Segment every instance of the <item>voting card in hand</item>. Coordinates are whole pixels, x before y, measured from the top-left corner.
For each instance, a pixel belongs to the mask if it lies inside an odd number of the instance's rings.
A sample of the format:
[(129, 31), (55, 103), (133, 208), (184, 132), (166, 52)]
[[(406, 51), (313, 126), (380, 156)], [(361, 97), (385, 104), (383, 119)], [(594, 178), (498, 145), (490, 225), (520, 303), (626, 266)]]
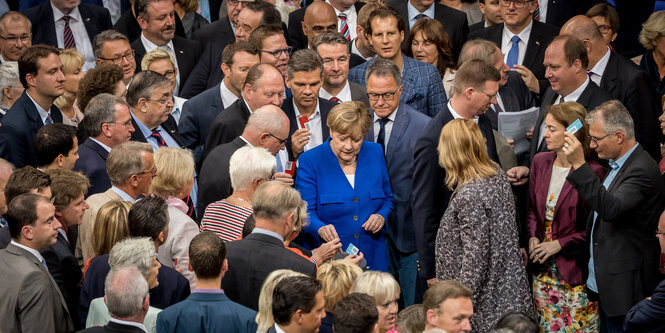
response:
[(569, 134), (574, 134), (583, 127), (583, 126), (579, 118), (578, 117), (571, 125), (566, 128), (566, 132), (571, 133)]

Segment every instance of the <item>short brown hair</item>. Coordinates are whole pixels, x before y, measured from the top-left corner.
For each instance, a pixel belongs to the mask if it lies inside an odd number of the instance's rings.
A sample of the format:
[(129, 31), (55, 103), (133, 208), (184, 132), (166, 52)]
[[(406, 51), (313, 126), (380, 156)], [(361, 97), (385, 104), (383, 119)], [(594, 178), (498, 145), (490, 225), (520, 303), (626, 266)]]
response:
[(372, 124), (372, 116), (368, 108), (361, 102), (350, 101), (339, 104), (332, 108), (328, 115), (326, 124), (331, 130), (341, 134), (360, 134), (363, 136), (367, 134)]
[(452, 53), (452, 43), (448, 34), (443, 26), (438, 20), (426, 18), (418, 20), (411, 29), (405, 45), (406, 45), (405, 52), (409, 57), (413, 57), (411, 46), (416, 34), (421, 31), (424, 39), (429, 41), (435, 45), (439, 54), (437, 62), (435, 65), (440, 75), (443, 77), (447, 69), (455, 69), (456, 65)]
[(51, 179), (49, 175), (31, 166), (27, 166), (16, 170), (11, 174), (5, 186), (5, 198), (7, 203), (11, 202), (13, 198), (36, 189), (36, 190), (41, 191), (46, 188), (51, 186)]
[(93, 245), (96, 257), (98, 256), (109, 253), (115, 244), (128, 237), (129, 237), (128, 217), (128, 213), (133, 203), (121, 200), (113, 200), (104, 204), (99, 210), (95, 218), (95, 223), (93, 229)]
[(122, 68), (113, 63), (101, 63), (94, 68), (89, 70), (83, 78), (79, 82), (79, 88), (77, 96), (77, 105), (81, 111), (85, 111), (85, 109), (92, 98), (102, 93), (115, 94), (117, 83), (123, 80), (124, 76)]
[(244, 41), (238, 41), (227, 45), (222, 52), (222, 63), (229, 65), (233, 65), (233, 59), (236, 53), (240, 52), (244, 52), (253, 55), (259, 55), (259, 48), (248, 42)]
[(602, 2), (595, 5), (588, 10), (585, 15), (590, 18), (598, 16), (604, 17), (609, 23), (611, 28), (614, 33), (618, 32), (620, 25), (620, 20), (616, 9), (606, 2)]
[(426, 318), (428, 310), (439, 310), (439, 306), (448, 299), (465, 298), (472, 298), (472, 292), (469, 288), (454, 280), (446, 280), (437, 282), (426, 291), (423, 297), (423, 311)]
[(277, 35), (283, 35), (284, 32), (281, 26), (273, 25), (260, 25), (251, 33), (247, 41), (254, 46), (260, 52), (263, 48), (262, 44), (265, 39), (272, 36)]
[(576, 132), (575, 135), (582, 144), (585, 157), (588, 158), (592, 155), (592, 151), (589, 146), (590, 141), (589, 132), (589, 126), (586, 121), (587, 113), (586, 109), (581, 104), (574, 102), (565, 102), (550, 106), (547, 110), (547, 114), (549, 114), (560, 124), (565, 128), (566, 128), (578, 119), (580, 120), (583, 127)]
[(293, 53), (288, 62), (287, 67), (287, 77), (291, 80), (294, 76), (296, 72), (310, 72), (314, 71), (318, 69), (321, 76), (323, 75), (323, 64), (320, 57), (314, 50), (310, 49), (302, 49)]
[(455, 82), (454, 86), (456, 94), (462, 94), (464, 90), (470, 87), (477, 89), (484, 89), (485, 82), (490, 81), (499, 82), (501, 79), (501, 74), (496, 68), (482, 60), (476, 59), (472, 59), (462, 64), (457, 71), (455, 77)]
[(189, 255), (190, 263), (195, 274), (198, 279), (213, 279), (220, 275), (226, 256), (226, 248), (223, 240), (213, 232), (207, 231), (203, 231), (192, 239), (189, 246)]
[(130, 141), (128, 142), (122, 143), (113, 147), (107, 158), (106, 169), (112, 185), (125, 185), (127, 181), (131, 176), (142, 172), (144, 167), (141, 153), (143, 152), (153, 154), (153, 148), (150, 144), (142, 142)]
[(52, 54), (59, 55), (59, 50), (52, 46), (43, 44), (40, 44), (28, 47), (20, 57), (18, 61), (19, 69), (20, 81), (24, 88), (28, 88), (26, 77), (27, 74), (37, 75), (39, 68), (40, 68), (39, 59), (46, 58)]
[(369, 24), (369, 18), (371, 13), (375, 10), (379, 8), (385, 6), (375, 2), (373, 3), (367, 3), (358, 11), (357, 16), (357, 25), (361, 26), (362, 28), (367, 29), (367, 28)]
[(579, 59), (583, 68), (586, 69), (588, 66), (589, 61), (586, 48), (584, 44), (580, 40), (573, 36), (564, 34), (565, 35), (560, 35), (554, 38), (548, 47), (550, 47), (556, 42), (563, 41), (563, 49), (565, 57), (570, 67), (573, 64), (575, 60)]
[(60, 210), (64, 209), (72, 202), (81, 196), (85, 196), (90, 186), (90, 182), (82, 173), (61, 169), (54, 169), (48, 171), (51, 181), (52, 200), (55, 207)]
[(406, 23), (400, 14), (396, 10), (391, 7), (385, 6), (381, 6), (376, 9), (370, 13), (368, 18), (367, 25), (362, 27), (366, 29), (365, 34), (371, 36), (372, 34), (372, 22), (376, 17), (381, 18), (386, 19), (384, 18), (394, 17), (396, 21), (397, 25), (398, 32), (404, 32), (406, 27)]

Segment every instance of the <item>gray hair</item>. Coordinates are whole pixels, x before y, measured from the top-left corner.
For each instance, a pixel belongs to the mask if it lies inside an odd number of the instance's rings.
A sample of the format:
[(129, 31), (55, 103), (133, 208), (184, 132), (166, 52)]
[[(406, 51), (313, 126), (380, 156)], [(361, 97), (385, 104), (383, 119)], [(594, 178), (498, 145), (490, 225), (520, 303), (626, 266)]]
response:
[(8, 61), (0, 64), (0, 90), (2, 90), (6, 87), (12, 87), (10, 88), (20, 87), (21, 85), (19, 78), (18, 62), (12, 61)]
[(276, 159), (266, 148), (245, 146), (234, 152), (230, 159), (229, 171), (232, 187), (236, 190), (245, 190), (249, 189), (255, 179), (270, 179), (273, 175), (276, 169)]
[(111, 269), (122, 266), (129, 265), (135, 266), (146, 279), (149, 275), (155, 256), (155, 243), (148, 237), (136, 238), (126, 238), (115, 244), (110, 251), (108, 262)]
[(5, 24), (6, 21), (12, 22), (17, 22), (21, 20), (22, 20), (27, 23), (28, 28), (30, 33), (31, 31), (32, 33), (32, 24), (30, 20), (23, 14), (19, 12), (15, 11), (8, 11), (0, 17), (0, 32), (4, 33), (3, 28)]
[(255, 110), (250, 116), (247, 123), (246, 128), (255, 133), (260, 133), (265, 131), (270, 132), (277, 131), (282, 128), (284, 112), (274, 112), (275, 109), (280, 110), (279, 108), (273, 105), (266, 105)]
[(481, 60), (491, 65), (494, 65), (494, 63), (497, 50), (497, 46), (492, 42), (486, 40), (480, 39), (474, 39), (476, 40), (471, 40), (465, 43), (461, 49), (458, 61), (458, 66), (460, 66), (464, 63), (470, 60), (475, 59)]
[(640, 43), (648, 50), (653, 50), (655, 47), (655, 42), (660, 36), (665, 35), (665, 12), (659, 11), (651, 14), (647, 21), (642, 24), (642, 30), (640, 31), (639, 38)]
[(258, 187), (254, 193), (252, 199), (253, 215), (257, 218), (261, 218), (274, 221), (282, 218), (290, 212), (294, 212), (302, 205), (302, 200), (298, 191), (291, 187), (276, 181), (268, 181)]
[(143, 304), (146, 297), (148, 297), (149, 288), (147, 280), (138, 270), (134, 265), (128, 265), (111, 269), (106, 278), (105, 283), (105, 302), (110, 314), (120, 319), (125, 318), (130, 318), (139, 315), (143, 309)]
[(365, 77), (366, 82), (368, 81), (371, 75), (384, 77), (388, 76), (392, 76), (395, 80), (399, 87), (402, 83), (401, 73), (399, 69), (392, 61), (384, 59), (377, 58), (368, 68), (366, 72)]
[(340, 44), (344, 45), (348, 48), (349, 43), (346, 39), (341, 33), (337, 32), (329, 31), (325, 31), (315, 38), (312, 48), (318, 53), (318, 46), (325, 44), (333, 45)]
[(296, 51), (292, 54), (288, 62), (287, 67), (287, 76), (289, 79), (293, 79), (295, 72), (312, 72), (319, 68), (321, 76), (323, 73), (323, 64), (321, 59), (315, 51), (311, 49), (304, 49)]
[[(94, 138), (100, 135), (102, 124), (107, 123), (112, 123), (116, 121), (116, 105), (120, 104), (129, 107), (123, 99), (114, 95), (107, 93), (101, 93), (90, 100), (86, 107), (84, 112), (86, 121), (82, 123), (85, 124), (85, 129), (89, 136)], [(117, 126), (121, 126), (121, 124), (117, 124)]]
[(108, 41), (123, 40), (129, 44), (130, 42), (127, 36), (113, 29), (109, 29), (101, 32), (94, 37), (92, 45), (93, 49), (94, 56), (97, 58), (103, 58), (102, 51), (104, 43)]
[(116, 186), (125, 185), (128, 179), (133, 175), (142, 172), (144, 168), (141, 152), (150, 153), (152, 154), (153, 148), (149, 143), (129, 141), (113, 147), (107, 158), (106, 169), (112, 184)]
[(606, 134), (612, 134), (618, 131), (624, 132), (627, 138), (632, 139), (634, 138), (634, 123), (630, 114), (623, 104), (618, 100), (610, 100), (597, 107), (589, 113), (586, 119), (587, 123), (590, 125), (597, 121), (602, 120), (602, 125), (603, 129)]
[(129, 86), (126, 96), (127, 103), (133, 107), (137, 106), (140, 98), (149, 99), (155, 89), (167, 87), (170, 91), (171, 85), (171, 81), (162, 75), (152, 71), (143, 71), (136, 74)]

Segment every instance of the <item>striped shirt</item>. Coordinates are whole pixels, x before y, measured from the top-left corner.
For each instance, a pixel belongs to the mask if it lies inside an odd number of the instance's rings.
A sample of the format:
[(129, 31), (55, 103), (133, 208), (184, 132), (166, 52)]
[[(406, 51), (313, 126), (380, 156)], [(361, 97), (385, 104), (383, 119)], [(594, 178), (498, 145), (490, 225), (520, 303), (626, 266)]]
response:
[(208, 205), (201, 222), (201, 231), (210, 231), (215, 233), (226, 242), (235, 240), (241, 236), (245, 221), (252, 212), (252, 208), (247, 208), (231, 204), (225, 200), (220, 200)]

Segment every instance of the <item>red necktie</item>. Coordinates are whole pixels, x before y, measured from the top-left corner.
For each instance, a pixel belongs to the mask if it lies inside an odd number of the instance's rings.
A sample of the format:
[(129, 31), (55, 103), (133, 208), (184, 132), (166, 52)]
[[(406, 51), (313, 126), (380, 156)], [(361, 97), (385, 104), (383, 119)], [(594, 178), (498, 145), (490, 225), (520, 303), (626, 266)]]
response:
[(63, 19), (65, 23), (63, 35), (64, 43), (64, 49), (76, 48), (76, 44), (69, 22), (71, 18), (70, 16), (66, 15), (61, 19)]
[(151, 135), (149, 136), (156, 140), (158, 144), (159, 149), (160, 148), (164, 146), (166, 146), (166, 144), (158, 129), (154, 129), (156, 130), (153, 130)]
[(184, 200), (188, 207), (188, 211), (187, 214), (192, 220), (196, 221), (196, 215), (193, 203), (192, 202), (191, 197), (189, 194)]
[(330, 98), (330, 102), (331, 101), (335, 103), (338, 103), (342, 101), (338, 98), (334, 96)]

